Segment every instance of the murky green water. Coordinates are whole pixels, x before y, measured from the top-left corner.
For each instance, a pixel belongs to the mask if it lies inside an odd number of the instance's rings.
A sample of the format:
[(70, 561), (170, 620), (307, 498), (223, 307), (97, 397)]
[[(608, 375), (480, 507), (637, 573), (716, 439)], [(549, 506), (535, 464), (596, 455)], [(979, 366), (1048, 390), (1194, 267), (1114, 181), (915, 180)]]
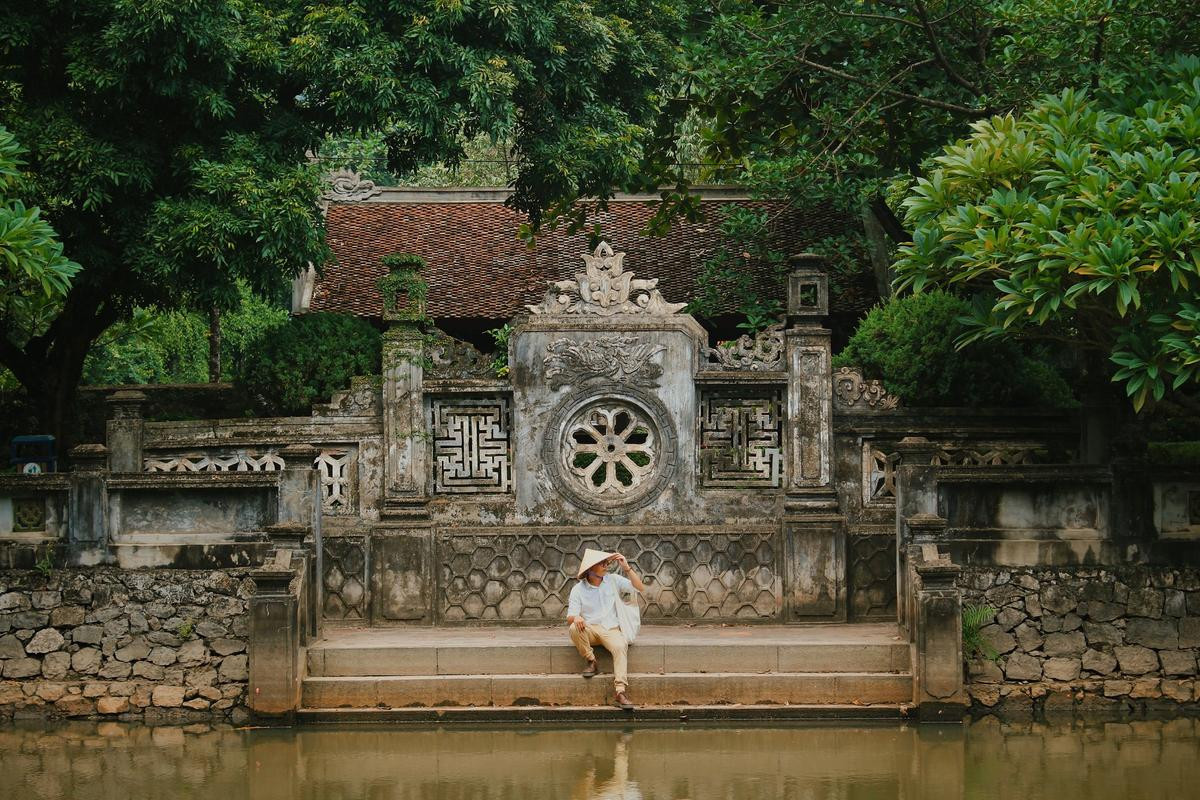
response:
[(1191, 720), (1074, 726), (1002, 725), (992, 720), (963, 727), (831, 725), (778, 727), (502, 728), (326, 728), (291, 730), (210, 730), (203, 728), (149, 728), (106, 723), (63, 727), (0, 727), (0, 797), (6, 800), (167, 798), (373, 800), (616, 800), (755, 800), (759, 798), (866, 800), (877, 798), (1045, 798), (1058, 799), (1200, 798), (1200, 728)]

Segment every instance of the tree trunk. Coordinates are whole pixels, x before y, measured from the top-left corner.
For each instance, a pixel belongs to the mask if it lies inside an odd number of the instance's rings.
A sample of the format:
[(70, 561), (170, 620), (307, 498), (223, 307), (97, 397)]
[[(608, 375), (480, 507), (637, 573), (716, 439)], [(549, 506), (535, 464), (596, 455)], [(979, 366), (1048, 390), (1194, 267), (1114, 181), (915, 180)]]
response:
[(210, 306), (209, 313), (209, 333), (208, 342), (209, 346), (208, 363), (208, 383), (219, 383), (221, 379), (221, 350), (222, 338), (220, 314), (219, 308), (215, 304)]

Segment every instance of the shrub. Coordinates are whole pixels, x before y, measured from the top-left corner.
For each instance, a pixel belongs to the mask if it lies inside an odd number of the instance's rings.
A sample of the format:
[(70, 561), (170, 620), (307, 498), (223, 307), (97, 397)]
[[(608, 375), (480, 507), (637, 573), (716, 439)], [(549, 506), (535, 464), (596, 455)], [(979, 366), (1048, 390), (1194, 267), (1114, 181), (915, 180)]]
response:
[(1019, 344), (1007, 339), (976, 342), (956, 352), (955, 340), (963, 331), (963, 323), (958, 320), (970, 311), (969, 303), (945, 292), (933, 291), (894, 298), (868, 312), (844, 349), (834, 358), (834, 366), (858, 366), (868, 378), (880, 378), (887, 389), (911, 406), (985, 406), (1038, 405), (1060, 407), (1074, 403), (1069, 387), (1051, 364), (1023, 352)]
[(285, 324), (267, 331), (254, 347), (248, 348), (238, 366), (234, 384), (249, 395), (261, 413), (272, 415), (307, 415), (314, 402), (326, 401), (334, 391), (347, 387), (353, 375), (379, 374), (381, 359), (381, 337), (379, 332), (367, 322), (348, 315), (321, 313), (293, 317)]

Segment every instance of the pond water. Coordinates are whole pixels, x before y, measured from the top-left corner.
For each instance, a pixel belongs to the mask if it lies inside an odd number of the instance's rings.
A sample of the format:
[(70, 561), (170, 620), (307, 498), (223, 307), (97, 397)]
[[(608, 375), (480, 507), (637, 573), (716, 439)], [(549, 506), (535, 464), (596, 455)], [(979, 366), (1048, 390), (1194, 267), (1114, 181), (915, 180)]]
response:
[(151, 728), (114, 723), (0, 727), (0, 798), (17, 800), (163, 798), (376, 800), (754, 800), (761, 798), (868, 800), (876, 798), (1049, 798), (1060, 799), (1200, 798), (1200, 730), (1193, 719), (1066, 726), (1005, 725), (989, 720), (964, 726), (832, 724), (779, 727), (587, 727), (385, 728), (365, 727), (274, 729)]

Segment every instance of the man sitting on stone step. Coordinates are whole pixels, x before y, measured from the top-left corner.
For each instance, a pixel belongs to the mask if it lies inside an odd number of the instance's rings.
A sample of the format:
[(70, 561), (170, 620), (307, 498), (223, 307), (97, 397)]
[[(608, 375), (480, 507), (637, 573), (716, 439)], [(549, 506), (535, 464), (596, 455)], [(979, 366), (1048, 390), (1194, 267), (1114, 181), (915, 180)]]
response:
[[(599, 644), (605, 647), (613, 656), (615, 679), (615, 704), (624, 709), (630, 709), (634, 706), (625, 693), (627, 688), (627, 658), (628, 640), (621, 627), (619, 604), (624, 604), (619, 595), (633, 591), (642, 592), (646, 587), (623, 555), (588, 548), (583, 555), (577, 575), (580, 580), (570, 591), (567, 613), (570, 638), (587, 664), (581, 675), (586, 678), (594, 677), (598, 671), (593, 645)], [(609, 565), (618, 564), (627, 577), (608, 573)]]

